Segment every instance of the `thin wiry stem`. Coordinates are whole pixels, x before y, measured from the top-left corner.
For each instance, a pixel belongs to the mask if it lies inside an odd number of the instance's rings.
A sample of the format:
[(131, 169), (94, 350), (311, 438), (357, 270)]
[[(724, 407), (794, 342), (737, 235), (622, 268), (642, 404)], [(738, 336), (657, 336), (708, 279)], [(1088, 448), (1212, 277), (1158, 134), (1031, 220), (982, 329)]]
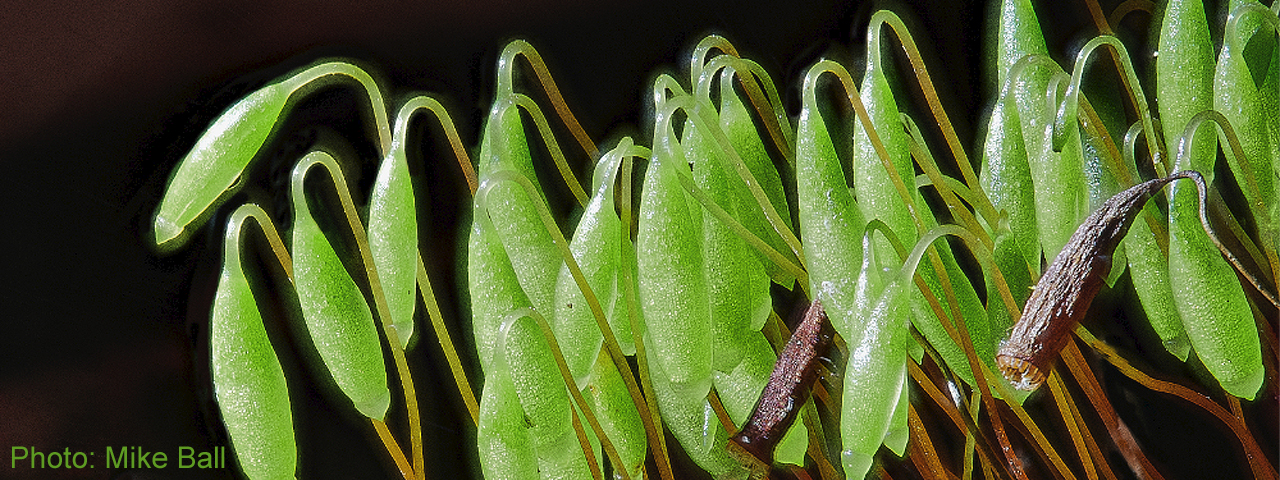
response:
[(342, 61), (333, 61), (313, 66), (285, 80), (282, 84), (288, 88), (291, 95), (301, 89), (317, 88), (316, 80), (331, 75), (347, 77), (357, 82), (365, 92), (370, 102), (370, 107), (374, 120), (374, 130), (377, 136), (379, 152), (384, 157), (390, 152), (393, 138), (384, 100), (376, 81), (364, 70), (352, 64)]
[[(1159, 480), (1163, 478), (1146, 457), (1126, 425), (1121, 422), (1110, 402), (1102, 392), (1102, 389), (1084, 361), (1083, 356), (1073, 343), (1069, 342), (1063, 352), (1063, 361), (1089, 399), (1095, 410), (1101, 417), (1114, 443), (1125, 458), (1131, 469), (1146, 478)], [(1083, 327), (1077, 327), (1076, 335), (1087, 334)]]
[(733, 57), (739, 57), (739, 54), (735, 47), (729, 41), (723, 37), (718, 35), (709, 35), (701, 40), (695, 47), (690, 59), (690, 85), (696, 84), (702, 73), (707, 61), (706, 57), (712, 49), (720, 50), (723, 54)]
[(417, 257), (417, 282), (420, 295), (428, 311), (428, 315), (454, 378), (455, 383), (473, 421), (473, 425), (478, 426), (478, 417), (479, 407), (470, 383), (462, 366), (460, 358), (454, 345), (447, 327), (444, 322), (430, 279), (427, 274), (421, 252)]
[(758, 63), (732, 55), (722, 55), (714, 58), (703, 65), (698, 75), (692, 79), (699, 98), (708, 99), (710, 86), (715, 73), (724, 68), (732, 68), (737, 79), (755, 108), (775, 145), (785, 158), (786, 162), (794, 169), (794, 136), (781, 105), (780, 97), (772, 80)]
[(406, 480), (413, 480), (416, 478), (413, 470), (405, 456), (396, 443), (386, 424), (380, 420), (371, 418), (370, 421), (403, 478)]
[(1225, 228), (1244, 250), (1248, 258), (1261, 269), (1260, 273), (1263, 279), (1274, 282), (1271, 270), (1267, 269), (1269, 263), (1255, 242), (1245, 231), (1243, 227), (1231, 212), (1226, 199), (1221, 196), (1221, 190), (1214, 189), (1208, 193), (1209, 197), (1206, 200), (1210, 215), (1225, 224)]
[(523, 56), (533, 68), (535, 74), (557, 113), (580, 145), (589, 158), (599, 158), (599, 153), (597, 147), (586, 132), (568, 107), (540, 54), (527, 42), (523, 40), (515, 40), (508, 44), (500, 56), (498, 67), (498, 81), (497, 90), (499, 95), (512, 93), (512, 75), (514, 67), (514, 57), (518, 55)]
[[(1075, 478), (1058, 452), (1051, 445), (1039, 427), (1022, 406), (1013, 401), (1006, 400), (1005, 404), (1013, 411), (1015, 415), (1022, 423), (1032, 438), (1034, 446), (1038, 454), (1048, 459), (1050, 463), (1061, 477), (1070, 480)], [(993, 384), (1002, 397), (1008, 399), (1013, 398), (1011, 391), (1002, 382), (993, 382)], [(987, 367), (986, 364), (980, 364), (984, 376), (995, 376)]]
[(1068, 389), (1067, 394), (1068, 400), (1067, 405), (1070, 409), (1073, 419), (1080, 427), (1088, 450), (1093, 459), (1094, 464), (1099, 466), (1102, 474), (1108, 480), (1118, 480), (1105, 456), (1101, 451), (1094, 437), (1090, 431), (1087, 424), (1084, 420), (1076, 401), (1070, 399), (1070, 393)]
[(1098, 475), (1082, 436), (1080, 425), (1075, 420), (1070, 403), (1070, 399), (1063, 385), (1060, 377), (1055, 371), (1049, 376), (1048, 383), (1051, 395), (1058, 408), (1063, 423), (1067, 428), (1081, 463), (1089, 480), (1098, 480)]
[[(1152, 390), (1176, 396), (1194, 404), (1216, 417), (1230, 428), (1240, 441), (1252, 470), (1257, 478), (1277, 478), (1277, 472), (1266, 465), (1266, 457), (1244, 423), (1225, 409), (1204, 395), (1180, 384), (1156, 379), (1136, 368), (1111, 347), (1095, 338), (1084, 327), (1077, 327), (1076, 334), (1079, 338), (1125, 375)], [(1074, 344), (1068, 343), (1068, 349), (1074, 349)]]
[(1129, 14), (1135, 12), (1143, 12), (1151, 16), (1155, 10), (1155, 3), (1150, 0), (1127, 0), (1117, 5), (1108, 17), (1108, 23), (1111, 25), (1117, 25)]
[[(434, 114), (444, 131), (457, 158), (459, 165), (473, 195), (477, 187), (476, 174), (469, 157), (460, 139), (450, 115), (440, 102), (428, 96), (420, 95), (411, 98), (404, 102), (397, 113), (393, 138), (392, 149), (404, 149), (410, 123), (413, 116), (422, 111), (428, 111)], [(453, 345), (450, 333), (445, 325), (430, 279), (426, 272), (421, 250), (417, 256), (417, 279), (419, 294), (427, 309), (428, 315), (454, 377), (455, 383), (473, 421), (473, 425), (478, 425), (478, 404), (462, 366), (460, 358)]]
[(258, 205), (250, 203), (241, 206), (233, 213), (228, 221), (228, 232), (225, 244), (225, 261), (239, 263), (239, 257), (231, 250), (231, 246), (240, 244), (242, 232), (241, 228), (246, 220), (251, 219), (258, 225), (271, 247), (273, 253), (291, 284), (294, 282), (292, 260), (274, 223), (266, 212)]
[(985, 248), (989, 250), (994, 250), (994, 242), (990, 237), (985, 229), (980, 226), (977, 219), (971, 211), (964, 207), (959, 198), (951, 189), (934, 160), (933, 156), (924, 142), (919, 128), (911, 118), (904, 114), (900, 118), (908, 133), (910, 150), (917, 163), (931, 180), (940, 195), (950, 208), (949, 212), (967, 229), (974, 232)]
[(708, 391), (707, 401), (715, 414), (722, 428), (727, 432), (737, 432), (737, 427), (724, 407), (714, 387)]
[[(1099, 46), (1109, 46), (1123, 68), (1121, 72), (1142, 122), (1148, 145), (1162, 145), (1158, 138), (1151, 113), (1124, 44), (1114, 36), (1102, 35), (1091, 40), (1083, 46), (1078, 54), (1064, 100), (1058, 111), (1053, 130), (1053, 149), (1060, 152), (1066, 140), (1067, 127), (1066, 122), (1076, 120), (1080, 103), (1079, 99), (1084, 68), (1087, 64), (1088, 59)], [(1168, 169), (1163, 162), (1164, 151), (1159, 147), (1151, 151), (1154, 166), (1158, 175), (1165, 176)]]
[(537, 128), (539, 133), (547, 147), (559, 172), (580, 206), (585, 208), (588, 202), (588, 198), (580, 182), (573, 173), (552, 132), (546, 118), (533, 100), (524, 94), (514, 94), (516, 105), (526, 111), (532, 118)]
[(593, 479), (598, 480), (603, 480), (603, 474), (591, 445), (590, 440), (587, 436), (585, 430), (582, 426), (579, 414), (577, 409), (570, 409), (571, 417), (574, 430), (578, 440), (583, 449), (584, 454), (588, 467), (592, 474)]
[(957, 478), (954, 474), (943, 466), (926, 428), (919, 416), (914, 405), (908, 404), (908, 423), (911, 439), (909, 443), (911, 452), (908, 456), (916, 463), (917, 469), (922, 472), (930, 472), (943, 475), (945, 479), (953, 480)]
[(407, 137), (409, 124), (412, 116), (422, 110), (429, 111), (435, 115), (446, 135), (451, 147), (454, 152), (472, 195), (478, 186), (476, 173), (471, 160), (458, 134), (455, 126), (447, 110), (436, 99), (423, 95), (410, 98), (404, 103), (397, 114), (392, 148), (405, 148), (404, 141)]
[[(1140, 90), (1134, 88), (1133, 84), (1138, 79), (1125, 74), (1126, 70), (1123, 62), (1118, 56), (1120, 52), (1113, 52), (1112, 61), (1116, 71), (1119, 75), (1131, 106), (1141, 115), (1144, 115), (1139, 109), (1143, 108), (1145, 102), (1139, 100)], [(1110, 36), (1116, 35), (1111, 25), (1118, 22), (1118, 18), (1110, 21), (1104, 14), (1097, 0), (1087, 0), (1086, 2), (1090, 15), (1098, 29), (1100, 34)], [(1113, 15), (1121, 11), (1118, 6)], [(1105, 136), (1106, 128), (1101, 128)], [(1109, 135), (1103, 138), (1109, 139)], [(1132, 184), (1137, 182), (1127, 182)], [(1088, 109), (1092, 110), (1091, 105)], [(1119, 14), (1123, 16), (1124, 12)]]
[[(1231, 148), (1231, 153), (1228, 157), (1236, 162), (1238, 167), (1245, 175), (1245, 185), (1255, 202), (1249, 206), (1257, 224), (1265, 225), (1270, 222), (1266, 219), (1268, 208), (1263, 202), (1250, 164), (1230, 122), (1219, 111), (1207, 110), (1194, 115), (1188, 123), (1179, 139), (1178, 149), (1179, 155), (1185, 155), (1193, 145), (1195, 133), (1204, 122), (1211, 121), (1218, 125)], [(1255, 276), (1244, 269), (1238, 258), (1221, 244), (1206, 218), (1204, 204), (1206, 195), (1203, 181), (1197, 181), (1197, 186), (1200, 190), (1200, 201), (1202, 205), (1200, 212), (1202, 225), (1222, 254), (1273, 306), (1280, 308), (1280, 301), (1276, 294), (1263, 287)], [(1263, 238), (1270, 241), (1264, 243), (1264, 249), (1276, 278), (1280, 278), (1280, 261), (1277, 257), (1275, 239), (1268, 239), (1269, 233), (1263, 232)]]

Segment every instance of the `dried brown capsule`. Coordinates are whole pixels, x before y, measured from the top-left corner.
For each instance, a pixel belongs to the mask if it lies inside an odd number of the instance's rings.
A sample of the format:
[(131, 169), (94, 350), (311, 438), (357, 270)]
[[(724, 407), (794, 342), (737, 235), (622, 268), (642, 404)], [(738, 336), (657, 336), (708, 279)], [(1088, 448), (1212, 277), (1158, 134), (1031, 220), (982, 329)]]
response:
[(1083, 222), (1038, 282), (1025, 307), (1020, 320), (1015, 324), (1009, 337), (1001, 343), (996, 360), (1003, 375), (1017, 388), (1030, 391), (1044, 382), (1053, 362), (1070, 337), (1071, 332), (1087, 310), (1111, 269), (1113, 253), (1147, 200), (1167, 184), (1177, 179), (1186, 178), (1194, 180), (1200, 190), (1203, 205), (1204, 183), (1200, 174), (1194, 171), (1181, 171), (1164, 178), (1150, 180), (1126, 189), (1109, 199)]
[(815, 300), (806, 311), (804, 317), (785, 346), (763, 391), (745, 425), (731, 440), (737, 451), (731, 446), (730, 450), (745, 464), (752, 465), (753, 470), (766, 469), (772, 462), (774, 448), (797, 418), (799, 410), (809, 398), (811, 386), (817, 377), (818, 359), (825, 355), (831, 343), (834, 333), (820, 301)]

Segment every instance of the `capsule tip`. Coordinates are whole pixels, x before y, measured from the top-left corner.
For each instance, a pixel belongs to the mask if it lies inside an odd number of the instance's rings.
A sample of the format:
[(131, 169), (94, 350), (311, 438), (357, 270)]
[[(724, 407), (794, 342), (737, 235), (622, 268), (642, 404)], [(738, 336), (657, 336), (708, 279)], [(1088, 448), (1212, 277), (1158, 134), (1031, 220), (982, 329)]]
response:
[(167, 243), (178, 237), (182, 233), (183, 228), (167, 219), (162, 215), (157, 215), (153, 224), (156, 245), (162, 245)]
[(1037, 367), (1024, 359), (1012, 356), (1000, 354), (996, 358), (997, 365), (1003, 375), (1015, 388), (1025, 391), (1034, 391), (1045, 381), (1046, 375)]

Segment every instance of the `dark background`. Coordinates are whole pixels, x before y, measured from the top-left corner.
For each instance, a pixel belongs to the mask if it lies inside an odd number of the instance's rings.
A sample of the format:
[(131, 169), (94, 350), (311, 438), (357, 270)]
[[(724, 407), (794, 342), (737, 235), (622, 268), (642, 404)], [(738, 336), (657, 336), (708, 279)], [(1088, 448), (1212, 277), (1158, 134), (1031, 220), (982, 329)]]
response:
[[(770, 2), (638, 3), (571, 1), (538, 2), (365, 2), (357, 8), (336, 2), (170, 2), (137, 0), (8, 5), (0, 20), (0, 266), (0, 478), (225, 478), (236, 471), (105, 471), (101, 456), (106, 446), (135, 446), (173, 453), (178, 446), (227, 445), (211, 396), (206, 356), (208, 309), (221, 253), (220, 229), (205, 227), (181, 251), (161, 253), (150, 248), (147, 227), (170, 173), (198, 135), (222, 109), (267, 80), (322, 57), (350, 57), (376, 73), (390, 102), (411, 91), (432, 91), (448, 105), (465, 143), (474, 148), (491, 95), (496, 57), (507, 40), (525, 37), (539, 49), (585, 130), (605, 148), (625, 132), (647, 146), (645, 99), (654, 73), (667, 70), (684, 80), (688, 49), (707, 33), (720, 33), (773, 74), (793, 115), (798, 113), (797, 85), (804, 69), (826, 51), (846, 62), (861, 52), (872, 4), (815, 0), (778, 6)], [(916, 15), (912, 29), (967, 146), (986, 98), (979, 70), (986, 17), (977, 2), (918, 2), (896, 9)], [(327, 393), (307, 380), (291, 374), (302, 478), (378, 478), (392, 474), (366, 425), (329, 404)], [(474, 470), (474, 437), (429, 335), (409, 354), (426, 409), (424, 423), (433, 478), (448, 478)], [(453, 256), (458, 206), (467, 204), (465, 188), (452, 157), (429, 146), (410, 154), (429, 202), (424, 240), (445, 248), (430, 265), (448, 317), (456, 318)], [(274, 160), (257, 175), (260, 196), (280, 177), (278, 161), (329, 121), (340, 133), (359, 128), (360, 119), (341, 116), (354, 97), (338, 91), (299, 107), (301, 117), (276, 137)], [(99, 452), (95, 471), (9, 470), (9, 447)], [(1082, 4), (1040, 13), (1057, 54), (1063, 59), (1077, 32), (1090, 32)], [(281, 354), (288, 370), (298, 370), (288, 350)], [(561, 137), (566, 152), (576, 149), (568, 137)], [(456, 342), (468, 331), (454, 324)], [(420, 129), (424, 138), (439, 136), (436, 130)]]

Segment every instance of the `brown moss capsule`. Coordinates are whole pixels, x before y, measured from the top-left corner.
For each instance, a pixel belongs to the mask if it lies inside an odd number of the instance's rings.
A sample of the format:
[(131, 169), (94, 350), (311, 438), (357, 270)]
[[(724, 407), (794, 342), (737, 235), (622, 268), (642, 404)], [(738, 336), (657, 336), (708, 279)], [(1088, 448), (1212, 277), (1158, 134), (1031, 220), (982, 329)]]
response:
[(816, 379), (818, 359), (825, 355), (830, 345), (834, 334), (821, 303), (815, 300), (806, 311), (804, 317), (785, 346), (767, 384), (743, 428), (733, 436), (730, 451), (741, 461), (757, 472), (761, 469), (767, 470), (772, 461), (774, 448), (797, 418), (797, 414), (810, 395), (811, 386)]
[(1196, 182), (1203, 196), (1203, 180), (1199, 173), (1192, 171), (1181, 171), (1164, 178), (1150, 180), (1126, 189), (1109, 199), (1083, 222), (1038, 282), (1010, 336), (1001, 343), (996, 360), (1003, 375), (1017, 388), (1030, 391), (1044, 382), (1058, 354), (1069, 339), (1071, 332), (1087, 310), (1111, 269), (1112, 255), (1146, 201), (1163, 187), (1176, 179), (1189, 178)]

